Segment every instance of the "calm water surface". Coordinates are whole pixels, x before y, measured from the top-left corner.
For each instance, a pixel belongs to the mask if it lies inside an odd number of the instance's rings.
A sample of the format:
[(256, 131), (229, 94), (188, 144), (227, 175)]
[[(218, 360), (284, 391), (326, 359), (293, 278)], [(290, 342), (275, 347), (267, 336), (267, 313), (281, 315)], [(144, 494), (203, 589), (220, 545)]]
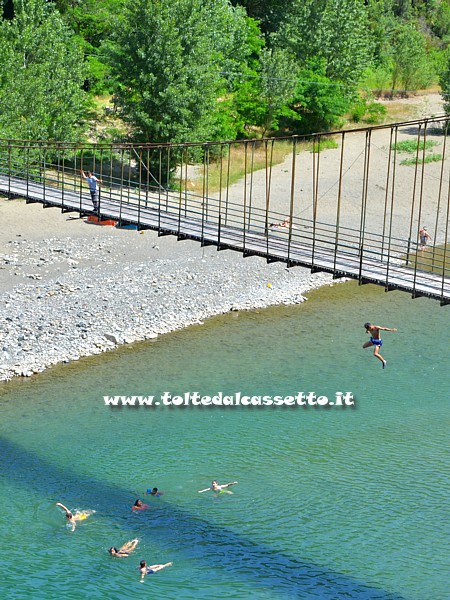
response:
[[(248, 314), (232, 314), (146, 344), (55, 368), (31, 380), (15, 381), (0, 387), (1, 519), (3, 550), (0, 554), (0, 598), (193, 598), (322, 599), (342, 598), (430, 600), (449, 598), (449, 376), (449, 307), (440, 307), (437, 302), (350, 284), (311, 293), (309, 303)], [(113, 408), (104, 406), (103, 395), (143, 395), (173, 392), (276, 394), (310, 391), (332, 396), (338, 391), (351, 391), (357, 400), (355, 409), (273, 408)], [(366, 320), (400, 330), (384, 334), (383, 354), (388, 361), (387, 370), (362, 345), (366, 340), (363, 324)], [(76, 509), (91, 509), (97, 512), (71, 533), (55, 501)], [(129, 507), (152, 485), (165, 491), (163, 498), (148, 500), (151, 509), (134, 515)], [(128, 559), (111, 559), (106, 549), (139, 536), (138, 550)], [(175, 565), (139, 583), (138, 562), (144, 557), (149, 564), (172, 561)], [(220, 482), (239, 481), (232, 495), (197, 494), (216, 477)]]

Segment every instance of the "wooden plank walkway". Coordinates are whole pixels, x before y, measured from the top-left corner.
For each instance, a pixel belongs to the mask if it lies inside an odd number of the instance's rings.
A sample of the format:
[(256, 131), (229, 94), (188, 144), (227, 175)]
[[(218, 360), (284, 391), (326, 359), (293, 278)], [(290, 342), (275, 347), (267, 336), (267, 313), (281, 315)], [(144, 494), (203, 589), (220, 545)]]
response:
[[(310, 222), (296, 224), (288, 229), (267, 227), (267, 216), (262, 212), (258, 215), (246, 213), (242, 207), (232, 206), (225, 217), (217, 199), (200, 197), (162, 190), (116, 188), (101, 192), (99, 216), (103, 219), (115, 219), (121, 224), (135, 224), (140, 229), (150, 229), (158, 231), (159, 235), (175, 234), (179, 239), (194, 239), (205, 245), (214, 245), (221, 249), (230, 249), (242, 252), (245, 256), (256, 255), (266, 258), (269, 262), (282, 261), (291, 266), (299, 265), (310, 268), (312, 272), (321, 271), (332, 273), (334, 277), (349, 277), (363, 283), (372, 283), (383, 286), (387, 290), (402, 290), (411, 293), (412, 297), (425, 296), (439, 300), (442, 305), (450, 303), (450, 274), (448, 269), (439, 274), (420, 269), (416, 257), (408, 267), (404, 258), (407, 242), (397, 240), (391, 244), (389, 240), (378, 241), (376, 234), (364, 234), (369, 243), (360, 250), (359, 232), (347, 233), (332, 226)], [(94, 215), (88, 189), (72, 183), (62, 189), (22, 179), (0, 176), (0, 193), (10, 197), (23, 197), (29, 202), (39, 202), (45, 207), (51, 206), (85, 215)]]

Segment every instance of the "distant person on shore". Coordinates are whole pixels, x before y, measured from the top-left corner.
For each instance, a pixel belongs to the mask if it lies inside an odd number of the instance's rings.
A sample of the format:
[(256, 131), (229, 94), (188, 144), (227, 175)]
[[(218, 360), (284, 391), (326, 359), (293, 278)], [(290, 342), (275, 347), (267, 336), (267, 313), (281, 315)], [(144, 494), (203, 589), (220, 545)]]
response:
[(111, 547), (108, 552), (113, 556), (120, 557), (128, 557), (130, 553), (134, 551), (139, 542), (137, 538), (124, 544), (118, 549), (115, 547)]
[(380, 331), (386, 331), (395, 332), (398, 330), (394, 328), (393, 329), (379, 326), (367, 322), (364, 326), (367, 333), (371, 335), (370, 341), (366, 342), (363, 346), (363, 348), (374, 347), (374, 356), (379, 359), (382, 363), (383, 369), (386, 368), (387, 363), (386, 361), (379, 352), (381, 347), (383, 343), (380, 336)]
[(68, 508), (59, 502), (55, 504), (65, 511), (65, 515), (67, 520), (67, 523), (71, 525), (73, 531), (75, 530), (77, 522), (82, 521), (86, 519), (96, 511), (77, 511), (74, 515)]
[(142, 500), (138, 499), (137, 499), (132, 507), (132, 511), (140, 511), (145, 510), (149, 508), (149, 505), (142, 502)]
[(202, 490), (197, 491), (199, 492), (197, 493), (203, 493), (208, 491), (212, 491), (216, 493), (225, 493), (232, 494), (233, 492), (224, 489), (229, 487), (238, 483), (237, 481), (219, 485), (217, 481), (213, 480), (211, 485), (212, 486)]
[(431, 237), (427, 230), (427, 227), (423, 226), (419, 231), (420, 245), (420, 249), (421, 251), (425, 251), (428, 240), (431, 240)]
[(163, 493), (162, 491), (158, 491), (158, 488), (154, 487), (152, 488), (147, 489), (146, 494), (148, 494), (154, 497), (160, 497), (164, 494)]
[(171, 566), (174, 564), (171, 562), (163, 564), (157, 564), (149, 566), (148, 567), (145, 560), (141, 560), (140, 563), (139, 570), (141, 574), (141, 581), (144, 581), (143, 580), (147, 574), (153, 574), (169, 566)]
[(95, 176), (90, 170), (87, 175), (82, 169), (81, 171), (81, 176), (87, 181), (90, 191), (92, 201), (94, 209), (94, 211), (98, 211), (99, 201), (99, 184), (103, 182)]
[(272, 223), (268, 226), (271, 228), (289, 228), (290, 226), (290, 217), (286, 217), (284, 221), (277, 223)]

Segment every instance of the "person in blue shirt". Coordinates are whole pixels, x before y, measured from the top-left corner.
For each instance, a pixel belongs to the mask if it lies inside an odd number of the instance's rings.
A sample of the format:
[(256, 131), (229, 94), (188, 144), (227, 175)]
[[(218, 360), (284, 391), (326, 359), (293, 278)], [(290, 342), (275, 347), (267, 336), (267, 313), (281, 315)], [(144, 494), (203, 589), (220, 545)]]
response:
[(90, 191), (92, 201), (95, 212), (98, 210), (99, 198), (99, 185), (103, 182), (95, 176), (90, 170), (87, 175), (82, 169), (81, 172), (81, 176), (87, 181)]

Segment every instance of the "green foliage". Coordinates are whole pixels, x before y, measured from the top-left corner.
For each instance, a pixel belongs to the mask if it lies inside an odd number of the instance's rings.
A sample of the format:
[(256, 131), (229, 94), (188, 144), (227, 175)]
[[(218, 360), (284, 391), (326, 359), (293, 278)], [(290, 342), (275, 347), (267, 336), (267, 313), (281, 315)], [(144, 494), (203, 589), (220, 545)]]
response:
[(136, 138), (148, 141), (203, 141), (209, 139), (219, 139), (236, 133), (227, 94), (233, 78), (242, 71), (241, 67), (251, 51), (248, 45), (248, 22), (242, 9), (233, 9), (226, 0), (135, 0), (127, 2), (121, 24), (116, 30), (112, 43), (105, 45), (104, 50), (108, 53), (111, 70), (120, 83), (117, 95), (122, 114), (133, 126)]
[(351, 106), (350, 116), (352, 121), (356, 123), (363, 122), (369, 124), (377, 124), (382, 122), (385, 116), (387, 111), (386, 107), (376, 102), (369, 101), (365, 98), (360, 98)]
[(0, 104), (2, 108), (0, 115), (0, 136), (19, 139), (76, 140), (82, 135), (79, 126), (86, 104), (85, 95), (81, 88), (84, 80), (82, 57), (76, 41), (56, 10), (44, 0), (17, 0), (15, 4), (15, 18), (11, 21), (1, 21), (0, 26), (0, 44), (2, 48), (2, 57), (0, 63)]
[[(398, 21), (394, 15), (393, 0), (368, 0), (367, 4), (369, 29), (371, 36), (373, 50), (372, 59), (374, 71), (382, 73), (387, 72), (389, 81), (392, 69), (391, 59), (392, 53), (392, 42), (395, 30), (398, 25)], [(376, 85), (375, 87), (383, 87), (385, 85)]]
[[(379, 104), (358, 100), (358, 90), (415, 90), (436, 82), (439, 75), (447, 108), (450, 113), (450, 65), (445, 48), (450, 42), (450, 0), (17, 0), (1, 3), (10, 20), (0, 23), (0, 95), (0, 128), (4, 135), (76, 139), (81, 133), (80, 123), (86, 113), (86, 95), (114, 94), (118, 101), (117, 118), (127, 121), (122, 130), (138, 140), (169, 141), (233, 139), (239, 136), (263, 136), (276, 130), (297, 133), (329, 130), (341, 126), (343, 114), (350, 113), (355, 122), (374, 124), (384, 120), (383, 108)], [(105, 128), (95, 134), (98, 139), (119, 139), (122, 125), (117, 130)]]
[(360, 99), (351, 107), (350, 118), (354, 123), (358, 123), (362, 121), (364, 116), (366, 112), (367, 105), (364, 99)]
[(440, 78), (441, 93), (444, 103), (444, 109), (446, 114), (450, 114), (450, 51), (447, 51), (446, 56), (446, 62), (445, 67), (441, 73)]
[(100, 49), (102, 43), (110, 37), (110, 33), (113, 29), (118, 15), (124, 3), (124, 0), (55, 0), (55, 3), (67, 24), (76, 34), (85, 55), (86, 59), (85, 88), (93, 94), (101, 94), (114, 91), (115, 83), (111, 78), (109, 71)]
[(409, 91), (424, 87), (431, 83), (435, 75), (428, 60), (425, 40), (423, 34), (412, 25), (402, 25), (397, 29), (393, 45), (393, 61), (394, 65), (392, 79), (392, 86), (393, 92), (401, 83), (405, 90)]
[(85, 65), (86, 69), (85, 74), (85, 88), (89, 90), (92, 94), (98, 95), (102, 95), (113, 91), (115, 87), (115, 83), (111, 78), (109, 68), (102, 60), (101, 61), (95, 53), (87, 57)]
[[(297, 82), (296, 74), (297, 68), (296, 63), (288, 53), (279, 49), (272, 50), (264, 48), (261, 52), (258, 72), (251, 79), (246, 86), (240, 86), (235, 95), (234, 99), (237, 111), (242, 117), (243, 122), (259, 128), (263, 137), (270, 131), (276, 130), (280, 118), (289, 114), (288, 104), (293, 101)], [(295, 113), (291, 114), (295, 118)]]
[(391, 145), (391, 149), (399, 152), (412, 153), (416, 153), (424, 150), (428, 150), (439, 144), (435, 141), (431, 140), (422, 141), (412, 140), (407, 140), (398, 142)]
[(300, 134), (327, 131), (337, 128), (342, 122), (342, 116), (350, 109), (351, 97), (347, 86), (332, 81), (324, 74), (325, 66), (320, 69), (320, 65), (314, 65), (313, 68), (302, 69), (299, 74), (299, 79), (292, 108), (296, 116), (295, 120), (290, 117), (280, 120), (280, 125)]
[(284, 24), (274, 37), (274, 41), (277, 46), (289, 50), (301, 66), (312, 61), (319, 62), (325, 67), (324, 75), (333, 81), (343, 82), (350, 86), (356, 86), (364, 69), (370, 63), (371, 40), (367, 34), (368, 27), (367, 14), (363, 0), (336, 0), (331, 2), (326, 0), (305, 0), (293, 4)]
[(382, 123), (387, 114), (387, 110), (385, 106), (380, 104), (376, 102), (370, 102), (367, 106), (366, 114), (364, 118), (365, 123), (372, 125), (378, 124)]
[(441, 39), (444, 43), (448, 44), (450, 36), (450, 4), (446, 1), (437, 2), (437, 6), (430, 19), (430, 25), (432, 30), (437, 37)]
[(283, 25), (286, 19), (287, 14), (297, 0), (233, 0), (232, 4), (243, 6), (246, 10), (248, 15), (252, 18), (257, 20), (261, 25), (261, 29), (263, 33), (268, 34), (278, 31)]
[(124, 2), (123, 0), (55, 0), (55, 4), (68, 25), (74, 32), (84, 40), (86, 47), (91, 50), (99, 47), (104, 40), (109, 37), (109, 33), (114, 24), (116, 15), (119, 13)]
[(425, 159), (421, 156), (418, 157), (417, 160), (414, 158), (406, 159), (402, 160), (400, 164), (404, 166), (415, 166), (416, 164), (425, 164), (433, 162), (442, 162), (442, 154), (430, 154), (425, 156)]
[(335, 139), (331, 137), (327, 137), (325, 138), (322, 136), (318, 142), (317, 144), (313, 144), (311, 148), (311, 152), (314, 153), (319, 153), (325, 150), (338, 148), (338, 144)]

